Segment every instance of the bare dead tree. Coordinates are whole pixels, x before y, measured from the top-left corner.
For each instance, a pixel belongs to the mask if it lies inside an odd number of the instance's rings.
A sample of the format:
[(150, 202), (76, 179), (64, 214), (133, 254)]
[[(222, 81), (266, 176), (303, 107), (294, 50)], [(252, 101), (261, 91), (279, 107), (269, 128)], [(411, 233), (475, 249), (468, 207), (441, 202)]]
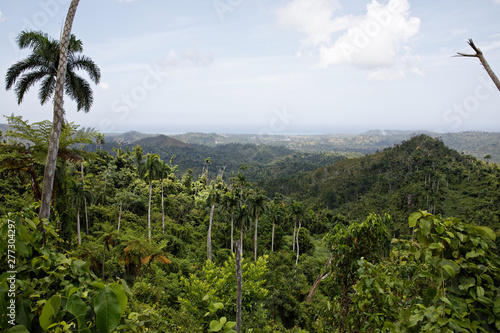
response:
[(330, 253), (329, 259), (328, 259), (326, 264), (325, 265), (325, 272), (321, 272), (320, 274), (317, 278), (306, 299), (306, 303), (311, 303), (312, 299), (317, 288), (320, 282), (328, 277), (331, 271), (327, 273), (326, 270), (331, 266), (332, 258), (332, 253)]
[(460, 56), (467, 57), (474, 57), (478, 58), (488, 74), (496, 86), (499, 91), (500, 89), (500, 81), (491, 68), (485, 58), (481, 50), (475, 46), (475, 45), (472, 39), (468, 39), (468, 43), (476, 53), (474, 54), (466, 54), (458, 52), (457, 54)]

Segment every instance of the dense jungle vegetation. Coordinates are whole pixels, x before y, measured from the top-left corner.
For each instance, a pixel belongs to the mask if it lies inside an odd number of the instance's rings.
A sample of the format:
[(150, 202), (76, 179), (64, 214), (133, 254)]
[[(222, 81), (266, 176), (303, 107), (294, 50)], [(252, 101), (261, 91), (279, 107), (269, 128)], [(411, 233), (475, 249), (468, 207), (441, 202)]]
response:
[[(448, 149), (441, 141), (422, 134), (387, 149), (360, 157), (318, 152), (304, 153), (286, 147), (233, 143), (210, 149), (165, 137), (147, 138), (141, 144), (106, 147), (100, 134), (67, 122), (63, 127), (50, 221), (37, 218), (41, 181), (51, 124), (47, 121), (33, 124), (14, 116), (8, 118), (10, 128), (2, 134), (0, 149), (0, 250), (6, 255), (15, 246), (15, 266), (4, 255), (0, 265), (0, 327), (11, 332), (235, 332), (237, 293), (235, 241), (242, 240), (242, 332), (495, 332), (500, 330), (500, 265), (498, 247), (500, 208), (500, 170), (498, 165)], [(15, 293), (12, 295), (12, 272), (15, 268)], [(12, 301), (16, 310), (12, 318)]]

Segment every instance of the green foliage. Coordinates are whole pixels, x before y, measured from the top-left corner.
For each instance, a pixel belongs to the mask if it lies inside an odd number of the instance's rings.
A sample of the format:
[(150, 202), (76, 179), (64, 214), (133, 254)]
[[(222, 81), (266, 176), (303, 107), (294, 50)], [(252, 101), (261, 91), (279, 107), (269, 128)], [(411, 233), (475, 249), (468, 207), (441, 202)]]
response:
[[(213, 262), (207, 261), (199, 274), (190, 274), (189, 278), (181, 278), (184, 293), (179, 298), (182, 310), (190, 314), (197, 319), (199, 325), (208, 328), (211, 321), (216, 320), (220, 322), (220, 318), (214, 318), (216, 312), (222, 312), (223, 317), (235, 320), (236, 292), (236, 283), (235, 262), (234, 255), (220, 267), (217, 267)], [(266, 282), (262, 278), (266, 272), (267, 256), (257, 258), (257, 262), (253, 262), (242, 259), (242, 287), (243, 291), (242, 306), (243, 321), (248, 328), (257, 327), (265, 323), (266, 315), (263, 302), (268, 292), (262, 285)], [(208, 307), (209, 311), (205, 312)]]
[(422, 262), (423, 271), (419, 275), (427, 287), (424, 291), (424, 299), (422, 304), (415, 308), (409, 322), (409, 327), (426, 331), (433, 331), (438, 329), (442, 331), (457, 331), (470, 332), (487, 331), (491, 332), (500, 329), (500, 293), (498, 289), (500, 282), (500, 261), (496, 252), (495, 234), (490, 228), (467, 224), (456, 218), (443, 219), (423, 211), (412, 214), (409, 225), (417, 227), (416, 234), (420, 248), (413, 248), (413, 254), (416, 260)]
[[(51, 331), (55, 332), (72, 331), (91, 332), (90, 328), (97, 328), (97, 332), (108, 333), (115, 329), (126, 309), (127, 301), (123, 285), (118, 282), (106, 285), (95, 278), (88, 270), (84, 261), (59, 252), (54, 246), (62, 241), (51, 223), (46, 221), (40, 222), (36, 216), (34, 218), (13, 214), (2, 218), (0, 226), (0, 250), (4, 253), (15, 253), (16, 257), (15, 273), (14, 277), (17, 287), (15, 292), (9, 291), (13, 267), (7, 268), (7, 261), (2, 261), (1, 270), (5, 273), (0, 276), (0, 290), (2, 291), (0, 317), (0, 326), (6, 328), (14, 322), (8, 315), (6, 305), (9, 299), (14, 299), (17, 308), (15, 322), (25, 327), (31, 332)], [(13, 248), (11, 240), (15, 240)]]

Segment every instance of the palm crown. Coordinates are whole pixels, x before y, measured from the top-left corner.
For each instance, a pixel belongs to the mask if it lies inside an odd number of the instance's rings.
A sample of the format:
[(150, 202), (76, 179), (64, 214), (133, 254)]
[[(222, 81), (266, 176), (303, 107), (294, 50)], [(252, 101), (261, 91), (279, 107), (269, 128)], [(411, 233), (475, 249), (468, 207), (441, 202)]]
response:
[[(42, 105), (52, 98), (55, 89), (58, 65), (59, 61), (59, 41), (51, 38), (45, 33), (38, 31), (23, 31), (18, 36), (17, 41), (19, 48), (24, 49), (28, 48), (33, 51), (28, 57), (16, 63), (9, 68), (6, 75), (6, 89), (8, 90), (14, 87), (19, 105), (22, 101), (25, 94), (31, 87), (41, 80), (41, 84), (38, 95)], [(99, 83), (101, 75), (100, 70), (96, 64), (90, 58), (77, 54), (83, 52), (82, 42), (72, 35), (69, 42), (68, 53), (67, 70), (65, 82), (65, 90), (67, 95), (77, 103), (77, 111), (84, 109), (85, 113), (89, 111), (93, 102), (93, 94), (89, 83), (83, 78), (75, 73), (76, 70), (83, 70), (87, 72), (90, 78), (95, 84)]]

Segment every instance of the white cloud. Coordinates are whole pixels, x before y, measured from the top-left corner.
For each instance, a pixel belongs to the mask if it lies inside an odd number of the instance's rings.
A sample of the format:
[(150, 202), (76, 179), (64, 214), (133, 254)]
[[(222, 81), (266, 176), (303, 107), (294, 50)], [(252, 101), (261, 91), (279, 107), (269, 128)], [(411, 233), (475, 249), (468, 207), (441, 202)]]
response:
[[(335, 11), (341, 7), (338, 1), (316, 0), (295, 0), (278, 11), (278, 18), (282, 27), (295, 29), (307, 35), (307, 37), (303, 42), (304, 46), (313, 45), (319, 53), (319, 67), (325, 68), (331, 65), (348, 65), (353, 67), (370, 71), (368, 79), (394, 79), (403, 77), (407, 66), (403, 62), (409, 59), (416, 60), (409, 56), (409, 49), (402, 44), (418, 34), (420, 27), (420, 19), (410, 16), (409, 11), (410, 5), (408, 0), (391, 0), (386, 4), (382, 4), (375, 0), (368, 4), (366, 14), (358, 16), (348, 15), (334, 17)], [(338, 37), (333, 34), (337, 32), (344, 32)], [(387, 68), (392, 70), (381, 70)]]
[(100, 88), (105, 91), (109, 90), (110, 87), (109, 83), (105, 82), (101, 82), (98, 84), (99, 88)]
[(206, 67), (212, 64), (214, 60), (213, 54), (209, 53), (204, 53), (198, 50), (194, 49), (187, 49), (179, 51), (173, 50), (169, 51), (167, 55), (160, 61), (160, 66), (171, 67)]
[(4, 17), (2, 12), (0, 10), (0, 22), (2, 22), (6, 20), (6, 18)]
[(332, 15), (341, 7), (338, 0), (294, 0), (282, 8), (278, 9), (277, 13), (280, 27), (287, 29), (294, 29), (306, 34), (307, 38), (303, 40), (304, 44), (310, 44), (314, 45), (329, 42), (332, 33), (343, 30), (348, 27), (349, 20), (346, 16), (336, 19), (332, 19)]

